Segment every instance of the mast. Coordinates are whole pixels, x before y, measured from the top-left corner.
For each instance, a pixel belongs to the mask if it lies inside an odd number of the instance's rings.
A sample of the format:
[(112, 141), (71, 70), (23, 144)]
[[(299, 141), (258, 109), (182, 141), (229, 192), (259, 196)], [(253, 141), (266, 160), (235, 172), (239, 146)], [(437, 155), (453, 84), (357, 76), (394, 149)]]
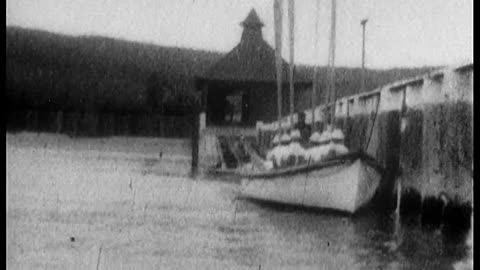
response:
[(294, 0), (289, 0), (288, 3), (288, 7), (289, 29), (289, 41), (290, 57), (289, 70), (290, 102), (290, 121), (291, 125), (293, 125), (294, 103)]
[(329, 59), (329, 76), (327, 105), (333, 106), (329, 110), (329, 115), (330, 125), (334, 125), (335, 109), (336, 94), (335, 83), (335, 41), (336, 15), (336, 0), (331, 0), (331, 29), (330, 36)]
[(366, 24), (368, 21), (368, 19), (365, 19), (361, 21), (362, 29), (362, 53), (361, 80), (361, 93), (363, 93), (365, 89), (365, 28)]
[(282, 43), (282, 4), (283, 0), (274, 0), (274, 19), (275, 41), (275, 50), (276, 68), (277, 90), (277, 97), (278, 119), (278, 132), (281, 128), (281, 122), (282, 118), (281, 114), (282, 108), (282, 59), (281, 55)]
[[(318, 65), (315, 65), (314, 68), (312, 78), (313, 82), (312, 89), (312, 100), (311, 98), (312, 106), (311, 110), (312, 112), (312, 132), (313, 132), (315, 125), (315, 110), (316, 106), (317, 98), (316, 92), (317, 88)], [(318, 35), (319, 13), (319, 1), (316, 1), (315, 24), (315, 34), (314, 32), (315, 37), (314, 46), (315, 54), (315, 58), (319, 57), (318, 56)]]

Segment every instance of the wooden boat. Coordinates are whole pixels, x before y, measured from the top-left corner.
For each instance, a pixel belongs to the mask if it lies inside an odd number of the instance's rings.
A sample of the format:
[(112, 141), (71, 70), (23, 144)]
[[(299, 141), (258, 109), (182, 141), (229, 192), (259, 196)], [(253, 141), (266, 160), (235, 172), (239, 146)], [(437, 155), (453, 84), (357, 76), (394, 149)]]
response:
[(353, 213), (372, 199), (379, 185), (383, 172), (383, 168), (375, 162), (373, 158), (361, 152), (344, 154), (319, 163), (274, 170), (267, 172), (246, 174), (242, 175), (241, 188), (238, 197), (279, 203), (318, 208), (331, 209), (349, 213)]

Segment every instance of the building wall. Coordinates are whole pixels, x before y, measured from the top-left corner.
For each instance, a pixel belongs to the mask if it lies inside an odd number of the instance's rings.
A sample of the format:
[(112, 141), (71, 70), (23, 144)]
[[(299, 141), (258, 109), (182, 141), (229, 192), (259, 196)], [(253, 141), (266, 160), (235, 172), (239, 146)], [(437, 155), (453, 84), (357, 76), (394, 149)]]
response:
[[(250, 100), (250, 114), (252, 126), (255, 126), (258, 121), (265, 122), (271, 122), (276, 120), (278, 116), (277, 105), (277, 99), (276, 88), (270, 87), (260, 87), (251, 91)], [(294, 104), (294, 111), (303, 111), (311, 107), (311, 88), (305, 87), (295, 87)], [(282, 116), (286, 116), (289, 115), (290, 108), (289, 97), (289, 89), (287, 85), (285, 85), (282, 90), (283, 94), (282, 99)]]
[(250, 95), (249, 106), (250, 113), (249, 115), (253, 126), (258, 121), (264, 121), (268, 122), (273, 121), (277, 118), (277, 102), (275, 89), (273, 89), (270, 87), (259, 87), (250, 91)]

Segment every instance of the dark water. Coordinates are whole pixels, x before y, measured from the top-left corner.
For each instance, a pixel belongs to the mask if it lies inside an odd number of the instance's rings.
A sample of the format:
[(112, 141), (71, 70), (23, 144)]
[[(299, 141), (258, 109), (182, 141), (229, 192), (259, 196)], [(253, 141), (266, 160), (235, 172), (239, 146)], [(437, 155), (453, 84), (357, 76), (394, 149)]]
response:
[(256, 266), (265, 269), (290, 268), (311, 269), (464, 269), (462, 263), (468, 265), (471, 258), (470, 249), (467, 244), (468, 234), (448, 234), (439, 229), (430, 229), (422, 228), (415, 219), (406, 220), (399, 226), (393, 215), (380, 214), (371, 207), (353, 218), (338, 213), (268, 204), (262, 202), (240, 201), (237, 206), (237, 213), (232, 223), (218, 228), (232, 244), (231, 249), (219, 251), (220, 256), (232, 258), (242, 265)]

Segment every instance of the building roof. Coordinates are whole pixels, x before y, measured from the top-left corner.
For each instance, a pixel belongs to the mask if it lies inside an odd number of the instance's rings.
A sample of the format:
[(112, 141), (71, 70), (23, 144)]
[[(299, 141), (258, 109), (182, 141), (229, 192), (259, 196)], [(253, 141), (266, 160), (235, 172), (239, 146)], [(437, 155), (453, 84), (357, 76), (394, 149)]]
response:
[(247, 27), (263, 27), (264, 25), (262, 21), (261, 21), (256, 12), (255, 9), (252, 8), (247, 17), (241, 24), (242, 26)]
[[(256, 13), (254, 9), (252, 9), (245, 20), (241, 24), (244, 28), (241, 39), (238, 45), (234, 48), (222, 58), (211, 66), (199, 79), (208, 80), (232, 81), (253, 82), (267, 82), (272, 83), (276, 82), (275, 51), (263, 38), (261, 30), (263, 24)], [(283, 64), (282, 81), (288, 83), (288, 64), (282, 59)], [(298, 83), (300, 82), (297, 78), (294, 82)]]
[[(210, 67), (204, 75), (204, 79), (217, 80), (252, 81), (265, 82), (276, 82), (275, 51), (263, 40), (253, 44), (251, 43), (241, 42), (237, 46), (221, 59)], [(283, 81), (288, 81), (288, 64), (283, 60), (283, 70), (282, 77)]]

